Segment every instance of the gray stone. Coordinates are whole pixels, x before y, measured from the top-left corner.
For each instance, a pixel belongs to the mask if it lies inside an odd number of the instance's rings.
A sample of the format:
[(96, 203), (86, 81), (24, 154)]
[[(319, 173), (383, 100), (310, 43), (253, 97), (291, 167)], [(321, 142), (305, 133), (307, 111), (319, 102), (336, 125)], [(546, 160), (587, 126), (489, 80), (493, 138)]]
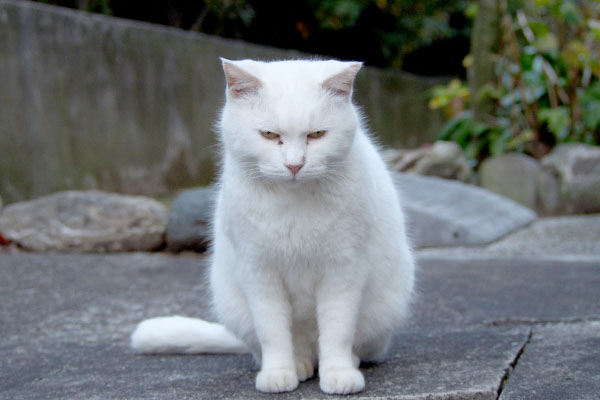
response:
[(597, 320), (600, 316), (600, 259), (572, 259), (558, 260), (496, 255), (479, 256), (464, 248), (462, 253), (449, 255), (440, 254), (432, 255), (427, 251), (417, 251), (419, 290), (417, 294), (418, 298), (413, 310), (414, 317), (405, 329), (411, 332), (425, 332), (462, 329), (466, 327), (497, 326), (541, 325), (549, 323)]
[(538, 200), (540, 212), (544, 214), (572, 214), (600, 212), (600, 147), (576, 143), (560, 144), (549, 154), (541, 160), (542, 169), (538, 182)]
[(39, 251), (64, 251), (87, 252), (153, 250), (162, 245), (167, 221), (167, 212), (164, 206), (154, 200), (148, 198), (107, 193), (95, 191), (80, 192), (76, 191), (66, 191), (25, 202), (15, 203), (6, 207), (0, 217), (0, 229), (7, 239), (11, 240), (30, 250)]
[(535, 257), (539, 259), (584, 260), (600, 260), (600, 214), (596, 215), (588, 215), (549, 217), (541, 218), (530, 225), (486, 246), (472, 247), (468, 248), (460, 246), (452, 248), (442, 248), (428, 249), (420, 254), (435, 255), (449, 257), (459, 256), (463, 254), (476, 255), (480, 257), (496, 257), (500, 256), (521, 257)]
[(505, 400), (519, 399), (560, 400), (568, 399), (587, 400), (597, 400), (600, 393), (600, 322), (594, 321), (581, 323), (552, 325), (541, 327), (535, 330), (532, 336), (502, 392), (500, 399)]
[(498, 239), (513, 231), (530, 223), (537, 218), (536, 213), (515, 202), (472, 185), (433, 177), (428, 177), (411, 174), (395, 174), (394, 178), (402, 198), (402, 203), (407, 215), (408, 224), (413, 244), (417, 248), (428, 247), (470, 245), (482, 245)]
[[(0, 338), (0, 397), (18, 400), (48, 398), (91, 399), (272, 399), (254, 390), (255, 369), (250, 357), (225, 355), (180, 356), (136, 356), (128, 347), (128, 336), (140, 319), (158, 315), (181, 314), (210, 318), (209, 299), (204, 282), (207, 256), (169, 256), (164, 254), (130, 253), (106, 255), (23, 254), (17, 255), (0, 254)], [(520, 388), (529, 389), (539, 375), (521, 374), (520, 366), (536, 351), (530, 367), (551, 374), (539, 379), (551, 379), (552, 366), (565, 359), (555, 354), (583, 348), (586, 335), (590, 336), (586, 346), (595, 345), (593, 320), (600, 318), (600, 262), (557, 262), (511, 259), (453, 259), (422, 257), (418, 251), (419, 289), (413, 316), (396, 337), (387, 360), (382, 363), (362, 365), (368, 388), (357, 398), (432, 399), (496, 399), (505, 377), (515, 362), (517, 366), (504, 386), (503, 395)], [(588, 379), (581, 369), (591, 365), (590, 374), (595, 373), (597, 350), (592, 349), (593, 356), (574, 366), (581, 352), (569, 360), (580, 387), (566, 386), (561, 398), (577, 398), (577, 394), (598, 390), (597, 379)], [(319, 391), (317, 378), (300, 385), (296, 392), (276, 396), (285, 399), (330, 399)], [(549, 338), (545, 325), (561, 321), (574, 323), (572, 329), (559, 330), (552, 336), (547, 357), (543, 348), (536, 350), (537, 338)]]
[[(511, 201), (478, 188), (474, 186), (437, 178), (395, 173), (394, 177), (403, 199), (402, 203), (406, 212), (413, 245), (419, 248), (425, 247), (469, 245), (485, 244), (497, 239), (533, 221), (536, 217), (535, 213)], [(167, 230), (168, 248), (175, 251), (188, 249), (203, 250), (209, 241), (210, 230), (209, 226), (216, 189), (212, 186), (183, 192), (174, 203)]]
[(215, 199), (217, 192), (216, 186), (210, 186), (206, 187), (186, 190), (180, 193), (173, 204), (167, 227), (167, 248), (172, 251), (191, 250), (205, 250), (210, 241), (212, 219)]
[[(261, 399), (271, 398), (254, 390), (254, 367), (249, 356), (210, 355), (194, 356), (136, 356), (128, 347), (128, 337), (139, 320), (156, 315), (183, 314), (210, 318), (209, 301), (203, 282), (207, 257), (134, 253), (114, 255), (0, 255), (0, 335), (3, 339), (0, 348), (0, 397), (18, 400), (46, 398), (95, 399), (230, 399), (234, 398)], [(600, 274), (599, 266), (520, 262), (509, 260), (486, 263), (476, 260), (446, 263), (443, 259), (420, 260), (420, 291), (414, 316), (396, 338), (386, 362), (361, 366), (367, 378), (367, 388), (358, 398), (455, 399), (495, 399), (506, 372), (515, 361), (533, 329), (535, 338), (535, 320), (523, 320), (520, 301), (530, 309), (524, 314), (545, 319), (549, 310), (556, 317), (567, 319), (582, 316), (582, 308), (596, 311), (585, 316), (600, 316), (598, 296), (593, 288)], [(277, 396), (286, 399), (327, 399), (318, 389), (318, 378), (303, 384), (293, 393)], [(573, 286), (572, 297), (556, 296), (557, 285), (561, 283), (565, 286)], [(566, 267), (565, 277), (556, 273)], [(578, 290), (583, 283), (587, 290)], [(532, 285), (536, 291), (528, 294)]]
[(498, 194), (515, 201), (531, 209), (536, 210), (536, 186), (541, 167), (538, 161), (531, 157), (526, 155), (514, 153), (509, 153), (486, 159), (481, 165), (479, 169), (479, 185), (484, 188)]
[(431, 145), (425, 146), (419, 149), (415, 150), (387, 149), (383, 151), (383, 156), (392, 171), (403, 172), (410, 172), (422, 175), (435, 176), (448, 179), (454, 179), (465, 182), (469, 181), (471, 174), (471, 169), (466, 158), (458, 145), (454, 142), (438, 141)]
[(584, 216), (566, 216), (540, 219), (526, 228), (490, 245), (488, 251), (500, 254), (547, 257), (574, 256), (595, 258), (600, 261), (600, 214)]
[[(255, 58), (270, 60), (304, 57), (300, 53), (178, 30), (162, 26), (102, 16), (28, 1), (0, 0), (0, 188), (0, 193), (8, 203), (29, 199), (66, 189), (100, 189), (105, 191), (156, 196), (174, 192), (178, 189), (208, 183), (215, 177), (214, 148), (216, 143), (213, 125), (223, 101), (225, 83), (219, 56), (232, 59)], [(444, 121), (442, 113), (429, 110), (426, 92), (433, 86), (447, 81), (367, 67), (358, 75), (354, 99), (362, 107), (379, 139), (387, 145), (415, 147), (434, 138)]]

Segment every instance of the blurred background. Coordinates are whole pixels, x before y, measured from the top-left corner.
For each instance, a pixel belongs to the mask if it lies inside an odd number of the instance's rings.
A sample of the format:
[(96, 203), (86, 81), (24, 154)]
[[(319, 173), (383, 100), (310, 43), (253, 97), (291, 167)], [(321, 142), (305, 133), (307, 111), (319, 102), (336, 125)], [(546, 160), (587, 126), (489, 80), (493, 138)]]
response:
[(405, 0), (348, 0), (268, 1), (246, 0), (203, 1), (185, 0), (60, 0), (42, 2), (124, 18), (148, 22), (286, 49), (294, 49), (307, 53), (343, 59), (362, 60), (368, 65), (384, 68), (393, 68), (425, 75), (466, 76), (462, 61), (468, 53), (474, 3), (468, 0), (427, 1)]
[[(596, 0), (326, 0), (322, 1), (190, 0), (49, 0), (35, 1), (0, 0), (0, 76), (7, 77), (0, 82), (0, 194), (6, 204), (66, 189), (99, 189), (123, 193), (166, 196), (184, 187), (209, 184), (215, 177), (215, 139), (212, 125), (223, 100), (224, 81), (217, 57), (275, 59), (319, 56), (364, 61), (366, 66), (357, 79), (355, 100), (367, 114), (369, 126), (386, 148), (385, 156), (392, 169), (472, 182), (511, 198), (543, 214), (590, 212), (600, 209), (600, 174), (596, 160), (600, 135), (600, 2)], [(584, 206), (574, 208), (563, 204), (566, 200), (539, 199), (547, 191), (566, 198), (564, 178), (587, 173), (584, 183), (576, 183), (578, 193), (586, 187)], [(578, 167), (564, 167), (566, 160)]]

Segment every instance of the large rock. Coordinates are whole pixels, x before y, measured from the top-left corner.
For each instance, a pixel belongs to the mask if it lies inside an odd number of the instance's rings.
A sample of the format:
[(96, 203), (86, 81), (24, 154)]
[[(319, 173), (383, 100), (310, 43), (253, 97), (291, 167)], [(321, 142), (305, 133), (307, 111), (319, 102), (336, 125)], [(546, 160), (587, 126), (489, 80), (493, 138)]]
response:
[[(482, 245), (496, 240), (536, 219), (536, 213), (511, 200), (474, 186), (450, 180), (404, 173), (392, 173), (403, 200), (402, 204), (406, 212), (413, 245), (417, 248), (470, 245)], [(167, 231), (168, 249), (175, 251), (187, 249), (204, 250), (210, 241), (210, 223), (216, 191), (216, 187), (210, 186), (205, 188), (195, 189), (183, 192), (174, 203)]]
[(209, 243), (210, 231), (210, 227), (213, 213), (214, 203), (217, 192), (216, 186), (209, 186), (184, 191), (177, 197), (173, 204), (167, 227), (167, 248), (172, 251), (191, 250), (205, 250)]
[(541, 167), (538, 161), (531, 157), (526, 155), (514, 153), (508, 153), (502, 155), (486, 159), (481, 165), (479, 171), (479, 183), (481, 187), (513, 200), (531, 209), (536, 210), (536, 184)]
[(95, 191), (66, 191), (25, 202), (12, 204), (6, 207), (0, 216), (0, 230), (6, 238), (15, 242), (28, 249), (38, 251), (83, 252), (132, 251), (145, 251), (155, 249), (162, 245), (167, 219), (167, 211), (163, 205), (154, 200), (142, 197), (121, 195)]
[(422, 175), (435, 176), (448, 179), (455, 179), (460, 181), (467, 182), (471, 176), (471, 170), (466, 159), (459, 146), (455, 142), (437, 141), (433, 145), (414, 150), (387, 149), (383, 151), (383, 156), (391, 170), (399, 172), (409, 172)]
[(413, 244), (416, 248), (469, 245), (482, 245), (496, 240), (534, 221), (537, 217), (535, 212), (511, 200), (475, 186), (445, 179), (408, 174), (394, 174), (394, 178), (402, 197), (402, 204), (406, 212), (410, 232)]
[(575, 143), (559, 145), (549, 154), (541, 160), (542, 170), (539, 177), (537, 186), (539, 209), (542, 214), (571, 214), (600, 212), (600, 147)]

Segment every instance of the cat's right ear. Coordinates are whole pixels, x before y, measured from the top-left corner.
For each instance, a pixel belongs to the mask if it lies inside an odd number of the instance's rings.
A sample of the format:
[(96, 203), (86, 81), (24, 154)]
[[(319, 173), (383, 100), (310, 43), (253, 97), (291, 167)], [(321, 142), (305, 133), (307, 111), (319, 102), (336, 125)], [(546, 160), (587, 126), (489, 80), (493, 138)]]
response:
[(230, 95), (234, 98), (238, 98), (243, 97), (257, 93), (262, 85), (262, 82), (254, 76), (241, 68), (231, 61), (223, 58), (221, 58), (223, 68), (227, 82), (227, 88)]

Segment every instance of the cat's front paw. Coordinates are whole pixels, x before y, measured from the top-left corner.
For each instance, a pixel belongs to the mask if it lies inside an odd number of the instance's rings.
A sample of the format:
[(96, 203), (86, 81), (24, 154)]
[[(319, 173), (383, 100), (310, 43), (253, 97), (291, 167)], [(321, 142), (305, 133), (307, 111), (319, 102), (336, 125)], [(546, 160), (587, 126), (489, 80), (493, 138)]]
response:
[(271, 369), (267, 370), (261, 370), (258, 374), (256, 380), (256, 390), (267, 393), (276, 393), (292, 391), (297, 388), (299, 382), (296, 371), (288, 369)]
[(348, 368), (343, 368), (339, 369), (333, 368), (329, 368), (319, 372), (320, 378), (320, 387), (323, 392), (330, 394), (350, 394), (359, 392), (363, 390), (365, 386), (365, 381), (363, 375), (358, 369)]

